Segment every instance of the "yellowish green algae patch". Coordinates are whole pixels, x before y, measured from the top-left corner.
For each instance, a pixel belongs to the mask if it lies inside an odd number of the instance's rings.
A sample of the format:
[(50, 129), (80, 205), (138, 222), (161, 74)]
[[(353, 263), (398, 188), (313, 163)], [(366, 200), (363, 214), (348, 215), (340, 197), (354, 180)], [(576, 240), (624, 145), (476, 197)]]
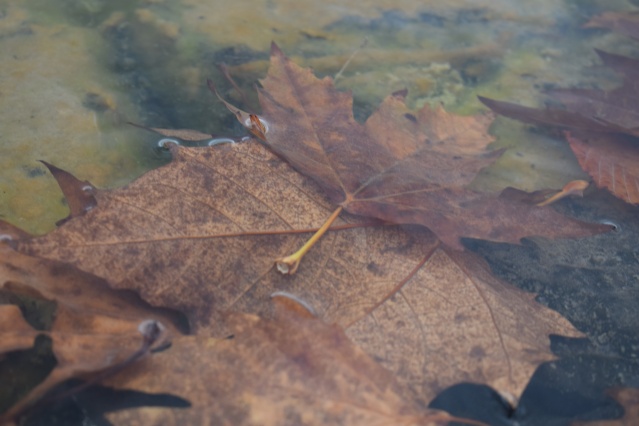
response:
[[(491, 0), (377, 0), (347, 4), (342, 1), (272, 0), (213, 2), (202, 0), (75, 1), (65, 0), (30, 0), (23, 2), (0, 1), (3, 13), (0, 23), (0, 118), (1, 134), (0, 218), (34, 233), (45, 233), (67, 212), (61, 194), (52, 178), (36, 160), (48, 161), (99, 187), (119, 187), (160, 162), (152, 156), (150, 141), (153, 137), (126, 126), (126, 120), (159, 127), (191, 127), (223, 135), (233, 133), (233, 120), (206, 90), (206, 78), (213, 78), (228, 98), (238, 102), (216, 66), (223, 62), (246, 93), (254, 93), (254, 82), (266, 72), (270, 42), (275, 40), (294, 61), (313, 68), (320, 75), (336, 75), (354, 52), (358, 51), (337, 81), (338, 88), (354, 92), (356, 117), (363, 120), (386, 95), (407, 87), (410, 107), (441, 104), (454, 113), (471, 114), (486, 110), (475, 98), (479, 95), (539, 106), (541, 90), (552, 85), (564, 87), (596, 85), (600, 75), (587, 72), (598, 61), (591, 48), (623, 47), (618, 38), (603, 31), (584, 31), (579, 28), (588, 16), (609, 7), (621, 11), (631, 6), (623, 0), (578, 2)], [(509, 185), (529, 190), (562, 186), (569, 180), (585, 177), (559, 134), (532, 132), (530, 127), (499, 118), (491, 129), (498, 139), (493, 146), (509, 148), (501, 159), (484, 171), (474, 185), (482, 190), (497, 190)]]
[(134, 112), (127, 104), (126, 98), (112, 89), (114, 80), (97, 60), (94, 51), (104, 47), (99, 35), (92, 29), (59, 24), (40, 25), (30, 22), (28, 11), (15, 4), (5, 6), (5, 16), (0, 22), (0, 91), (2, 98), (0, 105), (0, 142), (3, 152), (0, 158), (0, 218), (33, 233), (43, 233), (51, 229), (56, 220), (66, 216), (67, 211), (62, 195), (55, 182), (38, 160), (44, 160), (69, 171), (82, 179), (88, 179), (98, 187), (111, 186), (127, 182), (132, 174), (140, 174), (143, 170), (140, 163), (138, 135), (124, 123), (124, 118), (135, 120)]

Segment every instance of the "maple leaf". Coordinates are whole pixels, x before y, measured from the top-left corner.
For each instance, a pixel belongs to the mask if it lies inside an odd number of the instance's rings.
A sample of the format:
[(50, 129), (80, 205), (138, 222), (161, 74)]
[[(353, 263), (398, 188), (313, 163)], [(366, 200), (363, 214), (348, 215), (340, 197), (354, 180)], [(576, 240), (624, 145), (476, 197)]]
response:
[(530, 108), (511, 103), (492, 100), (484, 97), (478, 97), (482, 102), (496, 112), (500, 114), (534, 124), (542, 124), (559, 126), (567, 128), (593, 132), (612, 133), (623, 133), (639, 137), (639, 106), (636, 101), (636, 96), (638, 92), (637, 78), (639, 74), (637, 70), (638, 60), (597, 50), (602, 62), (624, 76), (624, 84), (620, 87), (611, 91), (575, 89), (556, 89), (548, 92), (563, 105), (563, 109), (550, 107), (543, 109)]
[(153, 309), (131, 294), (111, 290), (103, 280), (59, 262), (33, 258), (16, 252), (4, 244), (0, 244), (0, 287), (5, 294), (26, 296), (32, 299), (54, 301), (56, 305), (53, 323), (45, 329), (37, 329), (25, 321), (17, 305), (0, 305), (0, 354), (31, 347), (36, 336), (45, 335), (52, 339), (52, 351), (58, 363), (51, 373), (8, 411), (0, 415), (0, 424), (19, 415), (53, 387), (70, 378), (81, 377), (89, 380), (98, 373), (115, 369), (147, 354), (152, 346), (159, 346), (168, 341), (171, 335), (181, 334), (173, 324), (177, 318), (164, 310)]
[(172, 349), (156, 354), (141, 365), (132, 366), (103, 384), (118, 389), (136, 390), (155, 394), (169, 391), (189, 400), (192, 406), (187, 410), (176, 410), (163, 407), (118, 411), (106, 416), (115, 424), (152, 424), (175, 425), (212, 423), (229, 424), (291, 425), (295, 424), (404, 425), (444, 425), (453, 420), (466, 424), (484, 425), (480, 422), (455, 418), (445, 413), (419, 407), (390, 372), (383, 368), (349, 340), (340, 327), (326, 324), (314, 318), (299, 305), (293, 309), (279, 309), (276, 319), (266, 319), (253, 315), (235, 313), (225, 319), (233, 335), (232, 339), (218, 339), (202, 336), (184, 336), (176, 339)]
[[(561, 104), (563, 108), (551, 107), (540, 109), (526, 107), (511, 103), (480, 97), (481, 101), (494, 111), (504, 116), (532, 124), (557, 126), (571, 129), (566, 134), (566, 138), (580, 165), (594, 180), (597, 186), (606, 188), (618, 197), (629, 203), (639, 204), (639, 146), (635, 138), (639, 136), (639, 83), (639, 60), (623, 56), (596, 50), (603, 63), (614, 70), (623, 77), (623, 85), (610, 91), (597, 90), (557, 89), (549, 92), (553, 99)], [(639, 35), (639, 20), (636, 14), (606, 13), (591, 20), (586, 26), (609, 28), (635, 38)]]
[[(362, 126), (353, 118), (351, 94), (336, 90), (330, 77), (320, 80), (308, 69), (304, 69), (289, 61), (276, 45), (272, 44), (270, 69), (258, 92), (263, 114), (258, 119), (224, 102), (244, 125), (297, 170), (316, 181), (334, 205), (339, 206), (318, 234), (322, 233), (342, 210), (359, 215), (373, 217), (394, 223), (419, 224), (428, 227), (448, 246), (461, 250), (460, 236), (507, 242), (517, 242), (526, 235), (576, 237), (604, 231), (604, 228), (582, 224), (558, 214), (551, 209), (539, 208), (502, 197), (479, 193), (465, 188), (482, 168), (490, 164), (501, 155), (501, 151), (486, 152), (485, 147), (494, 139), (486, 132), (492, 118), (488, 116), (462, 117), (449, 114), (440, 108), (433, 111), (427, 106), (417, 113), (410, 112), (404, 102), (405, 92), (398, 92), (385, 99), (377, 110)], [(278, 267), (285, 273), (295, 273), (301, 258), (316, 239), (315, 237), (295, 254), (279, 260)]]
[(297, 173), (266, 148), (255, 142), (195, 149), (171, 145), (172, 163), (147, 173), (123, 189), (94, 191), (97, 206), (43, 237), (13, 240), (17, 249), (30, 254), (64, 261), (106, 279), (112, 287), (134, 289), (150, 304), (178, 309), (187, 315), (195, 335), (226, 336), (231, 332), (222, 328), (223, 311), (231, 310), (270, 316), (267, 302), (273, 293), (284, 291), (308, 303), (322, 320), (345, 327), (346, 334), (389, 369), (425, 403), (446, 387), (463, 380), (489, 384), (516, 399), (539, 363), (554, 358), (549, 348), (548, 333), (579, 337), (578, 332), (556, 313), (534, 302), (532, 296), (491, 277), (485, 264), (472, 255), (443, 247), (435, 236), (424, 227), (387, 226), (344, 213), (294, 276), (281, 276), (272, 265), (273, 254), (288, 252), (319, 227), (333, 207), (313, 181)]
[[(147, 303), (184, 311), (197, 337), (206, 342), (234, 331), (223, 323), (227, 310), (258, 314), (266, 321), (275, 315), (265, 301), (278, 292), (305, 303), (323, 320), (343, 327), (347, 335), (394, 375), (409, 390), (408, 405), (426, 403), (444, 388), (460, 381), (487, 383), (516, 400), (538, 363), (552, 359), (547, 334), (581, 335), (558, 315), (534, 302), (533, 297), (492, 278), (485, 264), (473, 255), (449, 249), (425, 227), (401, 227), (340, 212), (342, 208), (359, 213), (356, 206), (368, 206), (360, 195), (396, 198), (393, 217), (404, 194), (384, 195), (385, 189), (412, 191), (413, 185), (427, 184), (422, 193), (440, 194), (426, 200), (443, 204), (427, 206), (436, 213), (427, 217), (445, 243), (460, 248), (459, 236), (476, 236), (507, 241), (530, 232), (550, 236), (583, 235), (609, 228), (597, 225), (589, 226), (543, 208), (534, 207), (520, 192), (506, 191), (500, 198), (476, 193), (462, 187), (500, 153), (482, 153), (490, 138), (486, 135), (487, 118), (462, 118), (426, 109), (415, 115), (407, 111), (401, 92), (388, 98), (366, 124), (367, 132), (388, 143), (367, 151), (358, 145), (359, 153), (375, 154), (367, 161), (354, 157), (351, 171), (344, 160), (332, 169), (320, 161), (306, 166), (321, 176), (341, 170), (335, 184), (367, 179), (361, 190), (332, 189), (320, 179), (310, 179), (291, 170), (291, 156), (319, 153), (328, 158), (340, 153), (341, 144), (328, 151), (319, 145), (301, 145), (312, 150), (286, 151), (288, 164), (256, 142), (206, 148), (186, 148), (168, 144), (174, 158), (170, 165), (151, 171), (123, 189), (102, 191), (50, 166), (71, 206), (71, 216), (54, 232), (35, 239), (5, 225), (0, 227), (17, 251), (63, 262), (105, 279), (111, 287), (136, 290)], [(286, 253), (308, 234), (322, 228), (322, 219), (341, 202), (328, 236), (320, 241), (296, 277), (280, 276), (272, 265), (273, 253)], [(257, 135), (269, 139), (286, 123), (248, 115), (246, 123)], [(360, 130), (350, 111), (350, 97), (331, 88), (327, 94), (349, 105), (346, 122)], [(338, 131), (344, 105), (336, 103), (334, 119), (328, 119), (340, 139)], [(402, 145), (391, 143), (399, 131), (410, 135)], [(416, 180), (403, 182), (405, 167), (415, 172)], [(261, 94), (277, 103), (277, 95), (265, 91)], [(274, 58), (292, 66), (281, 54)], [(176, 358), (183, 359), (182, 349), (176, 349)], [(426, 140), (431, 141), (428, 149), (419, 148)], [(200, 352), (191, 342), (184, 347)], [(203, 135), (184, 131), (196, 139)], [(524, 234), (523, 221), (531, 222)], [(461, 216), (448, 219), (450, 211)]]

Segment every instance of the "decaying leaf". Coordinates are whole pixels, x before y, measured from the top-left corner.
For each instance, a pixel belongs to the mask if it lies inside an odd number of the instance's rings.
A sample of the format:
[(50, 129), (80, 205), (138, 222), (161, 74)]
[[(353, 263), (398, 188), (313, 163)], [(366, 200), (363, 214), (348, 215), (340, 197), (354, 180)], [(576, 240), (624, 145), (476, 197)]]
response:
[[(219, 339), (202, 336), (184, 336), (176, 339), (171, 349), (155, 354), (143, 363), (130, 367), (104, 384), (121, 389), (130, 389), (154, 393), (169, 392), (189, 400), (192, 405), (189, 409), (150, 408), (114, 412), (107, 417), (116, 424), (173, 425), (196, 424), (250, 424), (273, 425), (324, 424), (363, 425), (443, 425), (454, 419), (447, 414), (419, 407), (390, 372), (380, 366), (348, 339), (340, 327), (327, 325), (309, 315), (280, 310), (277, 318), (270, 320), (247, 314), (231, 314), (227, 320), (233, 338)], [(462, 424), (481, 424), (471, 420)]]
[(536, 303), (533, 294), (526, 293), (493, 277), (483, 260), (474, 255), (451, 250), (445, 247), (437, 247), (399, 289), (348, 327), (347, 332), (352, 338), (406, 383), (432, 397), (445, 388), (460, 381), (489, 384), (513, 402), (517, 400), (529, 378), (539, 364), (554, 358), (548, 350), (548, 339), (539, 337), (554, 334), (577, 337), (582, 336), (560, 315)]
[(209, 140), (215, 137), (213, 135), (189, 129), (176, 129), (154, 128), (150, 128), (134, 123), (129, 122), (131, 125), (151, 131), (159, 134), (168, 138), (175, 138), (180, 139), (186, 141), (196, 142)]
[(539, 363), (552, 358), (547, 334), (578, 335), (575, 329), (554, 312), (535, 303), (531, 295), (512, 289), (490, 276), (485, 266), (475, 258), (441, 246), (436, 237), (425, 228), (382, 225), (345, 214), (337, 220), (337, 224), (308, 255), (296, 276), (283, 276), (274, 270), (272, 259), (299, 245), (306, 235), (317, 229), (333, 207), (313, 181), (300, 175), (261, 145), (253, 142), (204, 148), (170, 147), (174, 159), (170, 164), (146, 174), (123, 189), (96, 192), (97, 207), (43, 237), (14, 242), (20, 251), (64, 261), (107, 279), (113, 287), (135, 289), (149, 303), (181, 310), (188, 316), (196, 335), (223, 337), (230, 332), (222, 327), (223, 311), (229, 310), (260, 314), (268, 318), (267, 301), (274, 292), (284, 291), (308, 303), (322, 320), (344, 326), (348, 335), (410, 387), (425, 404), (440, 390), (461, 380), (490, 384), (504, 393), (518, 396)]
[(482, 102), (494, 111), (505, 116), (534, 124), (551, 125), (591, 132), (612, 133), (622, 133), (639, 136), (639, 106), (635, 99), (638, 88), (636, 78), (639, 74), (637, 70), (637, 60), (601, 51), (597, 52), (603, 63), (624, 76), (624, 85), (609, 92), (598, 90), (568, 89), (557, 89), (547, 92), (562, 104), (565, 108), (551, 107), (540, 109), (521, 106), (516, 104), (479, 97)]
[[(465, 188), (474, 178), (480, 169), (490, 164), (500, 155), (500, 151), (485, 152), (485, 148), (493, 139), (487, 134), (487, 126), (493, 120), (489, 116), (462, 117), (453, 116), (440, 109), (434, 111), (427, 107), (416, 113), (410, 112), (404, 102), (405, 92), (398, 92), (387, 98), (363, 126), (353, 118), (351, 94), (336, 91), (330, 76), (320, 80), (308, 69), (304, 69), (291, 62), (273, 43), (269, 72), (258, 93), (263, 112), (260, 117), (266, 128), (264, 142), (299, 172), (313, 179), (325, 192), (331, 202), (348, 212), (396, 223), (420, 224), (428, 227), (448, 246), (462, 250), (459, 237), (469, 237), (516, 243), (526, 235), (577, 237), (605, 231), (603, 228), (576, 222), (545, 208), (536, 208), (490, 194), (481, 194)], [(241, 122), (250, 129), (254, 127), (239, 115)], [(229, 107), (237, 115), (238, 109)]]
[[(498, 157), (501, 152), (486, 152), (488, 116), (459, 118), (440, 110), (425, 109), (415, 114), (406, 109), (403, 92), (389, 96), (363, 126), (353, 120), (351, 95), (337, 92), (329, 79), (320, 80), (292, 63), (274, 46), (271, 69), (260, 93), (264, 117), (229, 108), (278, 155), (254, 141), (203, 148), (187, 148), (168, 143), (174, 161), (145, 175), (120, 190), (98, 190), (58, 169), (51, 169), (73, 208), (70, 218), (47, 236), (32, 238), (2, 223), (3, 236), (18, 252), (34, 256), (28, 273), (7, 269), (4, 287), (16, 292), (14, 282), (43, 282), (47, 285), (28, 284), (44, 298), (57, 301), (59, 310), (50, 334), (60, 364), (50, 377), (71, 377), (124, 364), (149, 351), (149, 345), (140, 347), (139, 319), (155, 311), (146, 306), (111, 304), (113, 294), (98, 277), (115, 289), (133, 289), (150, 305), (181, 310), (188, 318), (195, 336), (175, 338), (173, 347), (111, 379), (111, 385), (151, 392), (173, 391), (192, 401), (194, 409), (171, 412), (175, 423), (193, 422), (222, 413), (221, 421), (235, 422), (235, 415), (277, 423), (352, 422), (406, 424), (444, 421), (451, 418), (421, 409), (443, 388), (462, 381), (485, 383), (516, 400), (538, 363), (551, 359), (548, 334), (580, 335), (569, 323), (525, 294), (492, 277), (481, 259), (458, 250), (461, 236), (516, 242), (525, 235), (580, 236), (606, 231), (608, 226), (578, 222), (530, 201), (537, 196), (507, 190), (499, 197), (465, 189), (480, 169)], [(296, 276), (283, 276), (273, 267), (273, 259), (291, 251), (310, 233), (317, 231), (332, 210), (335, 223), (306, 259)], [(319, 318), (283, 317), (267, 303), (274, 294), (300, 301)], [(125, 421), (166, 422), (162, 410), (148, 409), (122, 415)], [(119, 344), (108, 365), (103, 357), (123, 335), (133, 343)], [(104, 336), (104, 342), (90, 347), (80, 340)], [(73, 284), (86, 281), (93, 294)], [(115, 306), (129, 314), (116, 316), (111, 309)], [(166, 136), (178, 136), (169, 130), (155, 128)], [(203, 134), (178, 132), (197, 139)], [(47, 389), (42, 385), (34, 390), (36, 396)], [(8, 319), (17, 313), (2, 309)], [(17, 339), (11, 347), (26, 345)], [(89, 316), (89, 324), (76, 320)]]
[(59, 186), (63, 191), (66, 200), (71, 214), (57, 223), (59, 225), (73, 217), (81, 216), (89, 210), (95, 207), (95, 198), (92, 196), (95, 189), (91, 184), (86, 181), (82, 182), (69, 173), (57, 167), (46, 162), (41, 161), (55, 177), (58, 182), (65, 182)]
[(179, 333), (173, 324), (174, 318), (169, 313), (150, 308), (133, 295), (111, 290), (105, 281), (63, 263), (30, 257), (16, 252), (4, 244), (0, 244), (0, 287), (3, 292), (57, 302), (53, 323), (44, 329), (37, 330), (26, 322), (16, 305), (0, 305), (0, 354), (13, 350), (30, 347), (38, 334), (45, 334), (52, 339), (57, 365), (48, 377), (6, 413), (0, 415), (0, 424), (20, 414), (54, 386), (72, 377), (83, 377), (89, 379), (96, 374), (110, 368), (117, 367), (136, 355), (141, 356), (148, 352), (148, 348), (142, 352), (149, 325), (156, 324), (163, 329), (162, 336), (154, 336), (148, 345), (165, 343), (170, 335)]
[(603, 134), (579, 132), (567, 132), (566, 137), (582, 168), (591, 176), (598, 187), (606, 188), (620, 199), (633, 204), (639, 204), (639, 147), (637, 141), (629, 136), (619, 135), (614, 136)]
[(25, 320), (18, 306), (14, 305), (0, 305), (0, 335), (2, 338), (0, 341), (0, 360), (2, 355), (12, 351), (29, 348), (33, 345), (33, 341), (37, 333)]
[[(639, 133), (639, 60), (600, 51), (597, 52), (603, 63), (624, 77), (622, 86), (611, 91), (570, 89), (554, 90), (549, 93), (554, 99), (562, 104), (563, 108), (552, 107), (537, 109), (480, 97), (481, 101), (494, 111), (505, 116), (533, 124), (558, 126), (570, 129), (567, 139), (582, 168), (592, 176), (597, 186), (606, 188), (618, 197), (629, 203), (639, 204), (639, 145), (635, 139)], [(639, 34), (639, 20), (636, 15), (605, 14), (592, 20), (589, 26), (605, 26), (627, 34)]]

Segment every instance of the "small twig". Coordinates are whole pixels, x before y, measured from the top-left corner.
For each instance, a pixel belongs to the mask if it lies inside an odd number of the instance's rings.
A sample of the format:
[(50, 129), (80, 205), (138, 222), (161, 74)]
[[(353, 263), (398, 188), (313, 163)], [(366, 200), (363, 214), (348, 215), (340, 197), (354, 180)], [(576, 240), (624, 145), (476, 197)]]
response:
[(361, 50), (365, 48), (368, 43), (368, 38), (364, 38), (363, 42), (360, 44), (359, 48), (354, 51), (346, 61), (339, 71), (336, 73), (333, 79), (334, 82), (338, 80), (341, 76), (352, 60)]
[[(245, 94), (240, 88), (231, 75), (229, 71), (228, 67), (224, 62), (218, 66), (218, 68), (225, 78), (239, 94), (243, 104), (247, 106), (249, 105), (249, 101)], [(249, 110), (249, 112), (254, 113), (254, 111)]]

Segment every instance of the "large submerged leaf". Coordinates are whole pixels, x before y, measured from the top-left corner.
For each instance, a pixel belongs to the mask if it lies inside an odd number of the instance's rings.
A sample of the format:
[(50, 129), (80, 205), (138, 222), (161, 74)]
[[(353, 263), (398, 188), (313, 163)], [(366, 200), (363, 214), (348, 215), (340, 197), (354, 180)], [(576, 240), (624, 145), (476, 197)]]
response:
[[(155, 355), (142, 365), (131, 367), (104, 384), (114, 387), (155, 393), (170, 392), (189, 399), (192, 406), (188, 409), (147, 408), (143, 410), (126, 410), (109, 414), (109, 418), (116, 424), (173, 425), (196, 424), (234, 424), (287, 425), (310, 424), (343, 425), (444, 425), (454, 419), (447, 414), (419, 407), (391, 373), (383, 368), (349, 340), (338, 326), (330, 326), (310, 316), (298, 305), (295, 311), (280, 309), (277, 318), (268, 320), (254, 315), (234, 314), (226, 319), (233, 334), (230, 339), (218, 339), (202, 336), (184, 336), (175, 341), (173, 349)], [(480, 424), (471, 421), (462, 424)]]
[[(52, 323), (41, 320), (35, 322), (39, 325), (38, 329), (26, 322), (19, 308), (15, 304), (0, 305), (0, 355), (15, 350), (31, 347), (36, 336), (46, 334), (52, 341), (52, 348), (57, 364), (48, 376), (7, 412), (0, 416), (0, 424), (23, 412), (50, 389), (68, 379), (75, 377), (89, 378), (109, 368), (115, 368), (133, 358), (146, 355), (152, 344), (156, 346), (168, 341), (170, 337), (180, 333), (174, 325), (175, 316), (168, 312), (151, 308), (134, 295), (112, 290), (104, 280), (59, 262), (34, 258), (16, 252), (4, 244), (0, 244), (0, 287), (3, 293), (37, 300), (55, 302), (55, 310)], [(160, 335), (151, 335), (155, 326)]]
[[(481, 101), (494, 111), (507, 117), (533, 124), (559, 126), (570, 130), (567, 134), (567, 139), (582, 168), (592, 176), (597, 186), (606, 188), (618, 197), (629, 203), (639, 204), (639, 143), (636, 139), (639, 135), (639, 60), (606, 52), (596, 51), (604, 64), (614, 70), (623, 77), (623, 85), (610, 91), (598, 90), (566, 89), (554, 90), (548, 94), (562, 105), (538, 109), (480, 97)], [(637, 14), (608, 13), (592, 19), (587, 26), (609, 28), (635, 38), (639, 35), (639, 20)]]
[(323, 222), (332, 207), (312, 181), (294, 172), (286, 163), (255, 142), (206, 148), (170, 147), (174, 158), (171, 164), (150, 172), (123, 189), (95, 192), (98, 206), (46, 236), (17, 242), (18, 250), (66, 262), (105, 278), (113, 287), (135, 289), (148, 303), (182, 310), (188, 317), (196, 334), (223, 337), (230, 332), (222, 327), (223, 312), (230, 310), (270, 315), (267, 301), (274, 292), (284, 292), (307, 303), (321, 319), (343, 326), (350, 337), (412, 388), (417, 396), (427, 403), (440, 389), (463, 380), (490, 384), (505, 393), (518, 396), (539, 363), (552, 358), (547, 334), (578, 335), (576, 331), (556, 313), (533, 302), (533, 297), (492, 278), (483, 262), (473, 256), (445, 248), (426, 228), (379, 225), (346, 214), (309, 254), (295, 276), (281, 276), (273, 266), (273, 259), (290, 251)]

